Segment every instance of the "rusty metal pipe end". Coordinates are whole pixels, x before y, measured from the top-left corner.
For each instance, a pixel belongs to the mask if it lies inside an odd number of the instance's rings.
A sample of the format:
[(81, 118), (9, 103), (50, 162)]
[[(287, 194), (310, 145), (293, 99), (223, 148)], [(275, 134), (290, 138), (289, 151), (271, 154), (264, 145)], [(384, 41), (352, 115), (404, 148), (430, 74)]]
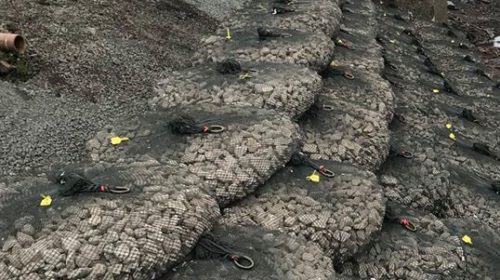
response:
[(9, 52), (24, 53), (27, 47), (27, 44), (23, 36), (17, 34), (7, 33), (0, 33), (0, 50)]

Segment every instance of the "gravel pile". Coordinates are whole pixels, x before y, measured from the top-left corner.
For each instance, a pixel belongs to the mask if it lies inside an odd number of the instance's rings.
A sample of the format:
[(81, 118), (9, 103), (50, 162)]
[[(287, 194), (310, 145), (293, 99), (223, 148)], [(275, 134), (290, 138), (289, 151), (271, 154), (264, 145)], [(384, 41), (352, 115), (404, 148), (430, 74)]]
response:
[[(195, 55), (193, 60), (195, 64), (201, 64), (207, 62), (219, 62), (225, 59), (232, 58), (243, 61), (264, 62), (274, 62), (296, 64), (306, 66), (316, 71), (320, 71), (326, 68), (330, 63), (332, 59), (334, 48), (334, 44), (329, 37), (320, 32), (306, 32), (289, 29), (282, 29), (263, 27), (264, 38), (259, 38), (257, 28), (247, 28), (230, 30), (231, 40), (226, 39), (227, 34), (215, 35), (210, 36), (202, 40), (199, 52)], [(269, 33), (274, 36), (279, 37), (267, 37)]]
[[(105, 117), (112, 117), (106, 106), (100, 107), (77, 98), (69, 98), (63, 97), (59, 98), (43, 96), (45, 93), (3, 83), (0, 87), (0, 97), (2, 101), (0, 106), (0, 132), (2, 136), (0, 142), (0, 176), (13, 175), (46, 167), (55, 162), (75, 162), (85, 158), (85, 152), (82, 148), (89, 137), (99, 126), (103, 126), (111, 120)], [(110, 109), (112, 113), (115, 109)]]
[[(164, 279), (179, 280), (186, 279), (198, 279), (202, 274), (204, 279), (210, 280), (229, 279), (233, 280), (254, 279), (277, 280), (283, 279), (298, 280), (304, 279), (315, 280), (331, 280), (336, 279), (331, 259), (327, 257), (315, 243), (300, 238), (292, 237), (286, 234), (253, 226), (243, 226), (232, 224), (217, 225), (210, 234), (217, 241), (240, 253), (250, 257), (255, 263), (254, 269), (248, 270), (239, 269), (230, 260), (218, 258), (195, 258), (179, 265), (173, 269), (172, 276)], [(199, 245), (194, 251), (199, 253), (206, 251)]]
[[(364, 252), (357, 255), (350, 262), (346, 262), (342, 268), (343, 274), (358, 277), (362, 279), (456, 279), (460, 275), (459, 268), (462, 262), (463, 250), (458, 236), (451, 235), (444, 223), (432, 215), (404, 208), (394, 204), (389, 204), (387, 210), (387, 218), (379, 235)], [(399, 223), (404, 218), (408, 219), (416, 228), (415, 232), (410, 231)]]
[[(188, 64), (201, 36), (215, 29), (215, 21), (184, 2), (172, 0), (136, 1), (101, 0), (78, 2), (67, 0), (16, 1), (0, 0), (0, 28), (3, 32), (10, 31), (22, 34), (28, 40), (28, 48), (25, 54), (20, 56), (6, 54), (0, 51), (0, 57), (17, 66), (17, 70), (7, 75), (1, 75), (0, 80), (12, 82), (9, 86), (5, 83), (0, 84), (0, 176), (31, 172), (35, 169), (42, 169), (54, 162), (78, 162), (86, 159), (85, 143), (97, 129), (124, 117), (142, 114), (147, 108), (147, 100), (153, 96), (153, 86), (161, 69), (178, 68)], [(14, 103), (7, 101), (6, 96), (23, 96)]]
[(313, 32), (321, 31), (330, 38), (339, 30), (339, 21), (341, 18), (341, 12), (338, 4), (333, 1), (324, 0), (318, 1), (311, 1), (309, 0), (297, 2), (291, 2), (287, 5), (265, 0), (253, 2), (245, 8), (237, 15), (228, 18), (222, 23), (218, 33), (225, 34), (226, 28), (235, 29), (264, 26), (276, 28), (290, 29)]
[(324, 251), (328, 255), (339, 261), (353, 255), (359, 248), (368, 243), (372, 235), (380, 230), (385, 204), (381, 190), (376, 178), (372, 173), (360, 170), (350, 165), (324, 161), (320, 163), (337, 175), (332, 178), (321, 176), (319, 183), (309, 182), (306, 178), (313, 173), (312, 168), (302, 166), (285, 168), (275, 175), (252, 195), (239, 203), (224, 210), (223, 219), (224, 223), (258, 225), (271, 230), (279, 230), (293, 236), (303, 237), (318, 244)]
[[(243, 107), (247, 106), (272, 109), (283, 112), (293, 117), (303, 114), (314, 102), (314, 98), (321, 88), (322, 82), (320, 76), (305, 67), (287, 64), (242, 62), (240, 65), (242, 70), (232, 74), (221, 74), (216, 68), (221, 65), (209, 64), (167, 73), (164, 79), (160, 80), (156, 88), (158, 95), (149, 104), (165, 109), (178, 106), (207, 104), (226, 105)], [(245, 79), (245, 75), (250, 76)]]
[(369, 170), (373, 171), (377, 170), (384, 161), (389, 151), (389, 131), (386, 117), (376, 112), (360, 108), (355, 104), (344, 102), (337, 100), (335, 96), (330, 96), (320, 95), (314, 107), (302, 118), (301, 123), (304, 131), (303, 152), (309, 155), (313, 159), (320, 159), (340, 161), (346, 161)]
[[(2, 250), (0, 254), (0, 279), (154, 279), (185, 257), (194, 246), (200, 236), (210, 230), (213, 222), (220, 214), (216, 201), (203, 190), (205, 182), (182, 166), (175, 164), (170, 165), (153, 162), (143, 162), (132, 165), (109, 167), (98, 166), (93, 170), (86, 169), (83, 174), (95, 182), (116, 187), (131, 187), (131, 194), (110, 194), (96, 193), (75, 195), (70, 197), (61, 197), (57, 195), (57, 185), (37, 178), (28, 178), (20, 184), (9, 186), (22, 192), (32, 192), (33, 197), (26, 193), (22, 196), (29, 203), (19, 204), (14, 201), (9, 205), (4, 205), (2, 211), (17, 209), (33, 206), (34, 211), (27, 209), (17, 212), (17, 218), (12, 228), (12, 235), (2, 242)], [(54, 199), (51, 207), (43, 210), (38, 206), (40, 199), (39, 189), (54, 190)], [(22, 211), (25, 216), (19, 215)]]
[[(288, 161), (295, 150), (299, 139), (298, 126), (285, 116), (272, 111), (254, 108), (222, 107), (205, 105), (194, 107), (184, 107), (160, 111), (150, 114), (143, 119), (125, 120), (124, 125), (105, 128), (87, 143), (91, 158), (95, 161), (117, 162), (124, 161), (134, 161), (146, 155), (162, 162), (174, 160), (187, 165), (188, 169), (208, 182), (211, 191), (222, 206), (236, 199), (244, 197), (265, 181)], [(192, 118), (198, 131), (188, 136), (176, 133), (168, 126), (180, 116)], [(203, 126), (222, 125), (226, 129), (221, 133), (202, 133)], [(110, 138), (117, 137), (129, 137), (130, 140), (118, 145), (111, 144)]]

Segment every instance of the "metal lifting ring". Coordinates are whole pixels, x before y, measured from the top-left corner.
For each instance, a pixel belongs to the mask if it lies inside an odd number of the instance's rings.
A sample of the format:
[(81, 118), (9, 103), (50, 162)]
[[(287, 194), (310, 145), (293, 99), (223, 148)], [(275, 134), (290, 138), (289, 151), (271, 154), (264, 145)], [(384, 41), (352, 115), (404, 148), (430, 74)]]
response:
[(408, 230), (412, 232), (415, 232), (416, 230), (416, 226), (407, 219), (406, 218), (402, 218), (404, 219), (401, 219), (400, 224)]
[(328, 169), (323, 166), (320, 166), (320, 167), (318, 171), (320, 174), (326, 177), (331, 178), (335, 177), (336, 174), (332, 171)]
[(343, 75), (346, 79), (353, 80), (355, 78), (353, 74), (351, 72), (345, 71)]
[(208, 127), (207, 125), (206, 133), (220, 133), (224, 131), (225, 131), (225, 127), (221, 125), (209, 125)]
[(403, 157), (409, 159), (411, 159), (415, 156), (410, 152), (405, 150), (401, 150), (403, 151), (400, 151), (399, 155)]
[(130, 188), (123, 186), (118, 186), (114, 187), (108, 187), (108, 192), (116, 194), (121, 194), (130, 192)]
[(403, 226), (408, 230), (412, 232), (415, 232), (416, 231), (416, 227), (410, 222), (407, 223), (409, 224), (404, 224)]
[[(241, 256), (235, 255), (234, 255), (230, 257), (233, 262), (237, 267), (241, 269), (248, 270), (252, 269), (254, 266), (254, 262), (250, 257), (242, 255)], [(240, 260), (243, 260), (249, 263), (248, 265), (244, 265)]]
[(335, 108), (331, 105), (323, 105), (323, 110), (328, 111), (333, 111), (334, 109)]

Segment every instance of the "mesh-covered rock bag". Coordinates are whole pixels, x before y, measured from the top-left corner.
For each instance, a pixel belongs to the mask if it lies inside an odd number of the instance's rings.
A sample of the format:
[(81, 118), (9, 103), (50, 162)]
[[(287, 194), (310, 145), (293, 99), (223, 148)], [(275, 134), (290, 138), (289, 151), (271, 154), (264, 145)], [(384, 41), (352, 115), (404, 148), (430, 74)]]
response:
[(339, 22), (342, 16), (340, 9), (335, 1), (313, 1), (309, 0), (296, 2), (293, 1), (288, 4), (276, 3), (279, 1), (272, 1), (265, 0), (261, 1), (254, 1), (235, 16), (227, 18), (221, 25), (220, 34), (225, 33), (227, 28), (233, 29), (240, 28), (266, 26), (276, 28), (281, 28), (315, 32), (319, 30), (329, 37), (332, 37), (339, 28)]
[(320, 95), (316, 103), (301, 119), (301, 124), (304, 131), (303, 150), (306, 154), (310, 155), (312, 159), (318, 159), (342, 161), (346, 161), (367, 169), (373, 171), (378, 169), (385, 159), (389, 151), (389, 134), (388, 123), (386, 117), (381, 115), (377, 112), (360, 108), (356, 105), (338, 100), (333, 96)]
[(312, 241), (319, 245), (327, 255), (333, 257), (336, 261), (340, 261), (354, 254), (359, 248), (368, 243), (372, 235), (380, 229), (384, 212), (384, 201), (383, 194), (374, 174), (370, 172), (360, 170), (350, 165), (332, 162), (320, 161), (317, 166), (322, 165), (336, 174), (333, 178), (320, 176), (320, 183), (315, 183), (306, 179), (313, 175), (318, 173), (308, 166), (291, 166), (282, 170), (274, 176), (253, 194), (235, 205), (225, 209), (222, 221), (226, 223), (258, 225), (271, 230), (277, 230)]
[[(345, 275), (353, 276), (363, 279), (460, 279), (459, 267), (463, 254), (459, 238), (451, 235), (444, 223), (432, 215), (404, 208), (398, 205), (390, 203), (387, 210), (387, 218), (380, 233), (369, 246), (340, 268)], [(403, 221), (409, 221), (409, 228), (414, 227), (413, 231), (406, 228)]]
[(321, 32), (306, 32), (289, 29), (267, 28), (269, 27), (255, 28), (249, 28), (229, 30), (231, 39), (227, 39), (227, 34), (223, 35), (213, 35), (202, 40), (199, 52), (194, 57), (194, 63), (197, 64), (207, 62), (219, 62), (225, 59), (231, 58), (243, 61), (266, 62), (274, 62), (296, 64), (306, 66), (316, 71), (320, 71), (326, 68), (330, 63), (333, 57), (334, 45), (330, 38), (325, 35)]
[[(134, 161), (145, 156), (154, 158), (161, 162), (172, 160), (185, 164), (190, 171), (209, 182), (211, 192), (222, 205), (245, 196), (265, 181), (288, 161), (295, 150), (299, 139), (298, 126), (287, 117), (274, 111), (254, 108), (222, 107), (203, 105), (205, 106), (172, 108), (165, 110), (159, 110), (140, 119), (124, 120), (123, 125), (102, 130), (86, 144), (94, 161), (118, 162), (123, 161)], [(130, 140), (115, 145), (110, 142), (117, 137), (126, 137)], [(224, 131), (217, 131), (220, 125)]]
[(356, 11), (350, 8), (349, 5), (344, 5), (344, 8), (342, 10), (343, 15), (340, 27), (340, 30), (348, 34), (355, 34), (369, 38), (375, 38), (376, 32), (377, 21), (373, 14), (374, 11), (364, 10), (366, 11)]
[(444, 210), (443, 214), (447, 217), (459, 217), (457, 218), (467, 217), (471, 219), (477, 219), (497, 231), (500, 231), (500, 181), (487, 177), (480, 173), (467, 170), (464, 168), (456, 165), (452, 165), (447, 168), (450, 172), (450, 190), (445, 200), (447, 206)]
[[(314, 102), (314, 98), (321, 88), (321, 78), (314, 72), (305, 67), (287, 64), (242, 62), (228, 60), (223, 63), (197, 66), (192, 68), (167, 73), (164, 78), (158, 83), (156, 89), (158, 96), (151, 101), (151, 105), (163, 108), (170, 108), (178, 106), (206, 104), (245, 106), (273, 109), (286, 113), (293, 118), (305, 112)], [(230, 68), (231, 65), (236, 65), (234, 69)]]
[[(173, 163), (160, 165), (156, 162), (142, 162), (132, 165), (107, 167), (103, 165), (58, 170), (57, 176), (50, 176), (56, 183), (42, 177), (26, 178), (21, 181), (8, 180), (6, 184), (12, 195), (1, 198), (2, 220), (6, 226), (2, 230), (3, 240), (0, 256), (0, 279), (154, 279), (184, 258), (195, 245), (199, 237), (211, 229), (213, 221), (219, 217), (219, 208), (215, 200), (203, 190), (205, 184), (203, 180), (189, 172), (186, 168)], [(47, 207), (40, 207), (41, 194), (52, 196), (52, 204)], [(119, 190), (126, 187), (131, 192), (123, 195), (102, 190)], [(64, 174), (58, 172), (64, 170)]]
[(324, 83), (322, 94), (340, 101), (344, 101), (355, 105), (356, 103), (357, 107), (377, 112), (381, 115), (386, 117), (386, 121), (391, 120), (393, 115), (394, 97), (390, 84), (379, 75), (372, 72), (366, 71), (359, 69), (351, 69), (348, 67), (332, 67), (323, 73)]
[(491, 280), (500, 278), (500, 268), (498, 265), (500, 262), (500, 238), (499, 231), (491, 228), (477, 220), (469, 219), (448, 219), (444, 220), (452, 235), (460, 237), (467, 235), (471, 238), (473, 244), (466, 244), (462, 242), (463, 253), (464, 255), (463, 261), (460, 267), (462, 272), (461, 279), (486, 279)]
[(198, 245), (194, 251), (195, 253), (193, 259), (187, 261), (174, 268), (165, 279), (174, 280), (193, 279), (222, 280), (256, 279), (277, 280), (283, 279), (298, 280), (331, 280), (336, 279), (331, 259), (326, 256), (317, 245), (312, 242), (289, 236), (278, 231), (269, 230), (254, 226), (217, 225), (210, 234), (214, 241), (223, 245), (234, 251), (251, 258), (254, 262), (254, 267), (249, 270), (240, 269), (231, 261), (223, 257), (207, 254), (206, 249)]
[(346, 32), (340, 32), (338, 36), (334, 40), (336, 45), (333, 63), (336, 66), (349, 66), (364, 69), (362, 70), (373, 71), (378, 73), (383, 69), (384, 65), (381, 53), (381, 47), (374, 38), (368, 38), (364, 36), (356, 34), (349, 34)]

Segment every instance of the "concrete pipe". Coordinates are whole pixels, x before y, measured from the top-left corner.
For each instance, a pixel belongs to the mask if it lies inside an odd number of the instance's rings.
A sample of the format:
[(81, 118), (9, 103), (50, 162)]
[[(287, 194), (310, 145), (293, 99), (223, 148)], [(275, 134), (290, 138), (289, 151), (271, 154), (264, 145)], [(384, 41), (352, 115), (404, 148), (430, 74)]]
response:
[(24, 53), (26, 49), (26, 44), (27, 46), (25, 39), (21, 36), (17, 34), (7, 33), (0, 33), (0, 50), (3, 51), (13, 52), (20, 53)]

